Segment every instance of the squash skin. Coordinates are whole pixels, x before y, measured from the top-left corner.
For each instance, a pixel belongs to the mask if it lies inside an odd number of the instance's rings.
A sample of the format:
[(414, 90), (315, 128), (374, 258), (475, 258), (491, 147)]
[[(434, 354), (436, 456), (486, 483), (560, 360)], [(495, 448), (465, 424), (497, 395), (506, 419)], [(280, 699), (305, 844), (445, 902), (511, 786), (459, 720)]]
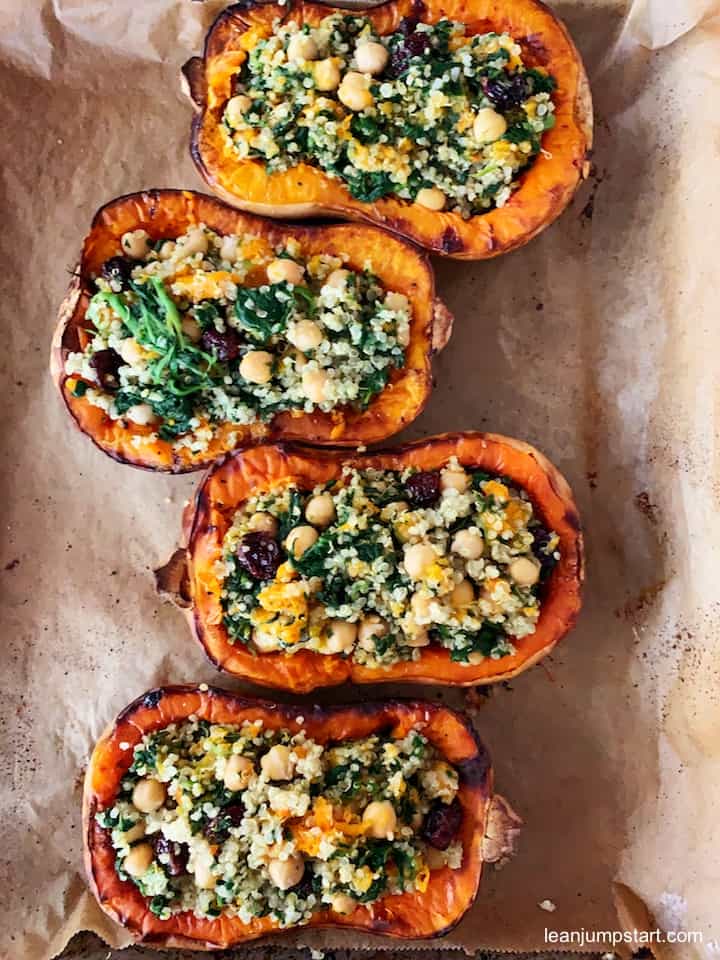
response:
[[(210, 661), (224, 671), (254, 682), (299, 693), (348, 681), (355, 683), (410, 682), (467, 686), (499, 682), (512, 678), (544, 657), (575, 623), (581, 606), (581, 586), (584, 578), (583, 543), (578, 513), (568, 484), (552, 464), (536, 449), (518, 440), (492, 434), (466, 433), (442, 435), (387, 451), (354, 456), (340, 451), (306, 450), (294, 445), (263, 445), (227, 458), (209, 470), (185, 513), (186, 574), (179, 604)], [(339, 475), (345, 462), (359, 468), (402, 469), (410, 465), (428, 471), (443, 465), (454, 454), (463, 465), (506, 475), (526, 490), (543, 521), (559, 534), (561, 557), (548, 580), (535, 633), (514, 642), (516, 653), (498, 660), (487, 659), (477, 665), (452, 662), (447, 650), (435, 644), (422, 649), (418, 661), (402, 661), (385, 668), (372, 669), (337, 655), (326, 655), (304, 649), (290, 656), (282, 653), (255, 654), (239, 643), (231, 644), (222, 621), (221, 586), (213, 567), (221, 555), (223, 538), (237, 507), (251, 494), (292, 476), (309, 489)]]
[[(411, 422), (422, 411), (432, 389), (431, 355), (445, 345), (452, 329), (453, 316), (435, 296), (433, 272), (426, 257), (407, 243), (389, 236), (373, 227), (349, 224), (325, 226), (286, 225), (240, 212), (207, 195), (181, 190), (152, 190), (112, 200), (97, 212), (60, 312), (51, 350), (51, 373), (64, 403), (78, 428), (89, 436), (100, 449), (118, 461), (155, 471), (182, 473), (204, 468), (226, 453), (241, 446), (274, 439), (299, 441), (317, 444), (352, 445), (382, 441)], [(366, 257), (372, 255), (382, 285), (406, 294), (414, 308), (404, 369), (393, 371), (388, 386), (361, 412), (344, 407), (330, 413), (315, 412), (294, 417), (289, 411), (278, 415), (267, 425), (259, 422), (245, 426), (217, 424), (217, 433), (206, 451), (192, 454), (187, 448), (175, 453), (170, 443), (161, 440), (135, 447), (132, 439), (153, 433), (153, 428), (112, 420), (103, 411), (69, 392), (64, 366), (68, 353), (78, 349), (91, 289), (90, 275), (98, 272), (103, 261), (116, 252), (121, 235), (127, 231), (144, 227), (153, 238), (182, 231), (200, 221), (221, 234), (247, 230), (269, 239), (274, 244), (288, 237), (298, 238), (306, 252), (347, 253), (350, 265), (361, 270)]]
[(508, 31), (521, 45), (526, 65), (547, 68), (557, 79), (555, 127), (543, 135), (543, 151), (519, 179), (521, 185), (503, 207), (464, 221), (460, 214), (430, 211), (421, 206), (391, 196), (368, 204), (353, 198), (344, 184), (307, 163), (269, 176), (259, 162), (239, 161), (226, 141), (220, 124), (224, 104), (230, 95), (231, 77), (252, 45), (252, 29), (267, 29), (276, 17), (314, 24), (339, 9), (319, 2), (295, 2), (290, 9), (260, 0), (244, 0), (221, 13), (207, 35), (203, 57), (190, 59), (183, 69), (186, 86), (197, 110), (191, 133), (191, 154), (198, 171), (213, 192), (236, 207), (265, 215), (283, 217), (336, 216), (375, 223), (437, 254), (468, 260), (492, 258), (522, 246), (556, 219), (568, 205), (580, 183), (589, 175), (589, 156), (592, 145), (592, 103), (587, 76), (579, 54), (564, 26), (540, 0), (391, 0), (371, 8), (353, 8), (353, 13), (369, 17), (380, 36), (395, 31), (403, 17), (413, 15), (428, 24), (445, 17), (466, 23), (472, 33)]
[[(415, 722), (423, 723), (423, 733), (460, 772), (459, 797), (464, 813), (460, 836), (464, 851), (462, 867), (454, 872), (446, 867), (432, 872), (427, 891), (387, 896), (344, 917), (328, 909), (316, 914), (307, 927), (343, 927), (405, 939), (437, 937), (447, 933), (461, 918), (477, 896), (483, 864), (500, 858), (492, 842), (498, 833), (496, 817), (500, 816), (500, 831), (512, 846), (521, 821), (493, 789), (493, 773), (488, 752), (467, 722), (452, 710), (422, 701), (365, 702), (341, 707), (297, 706), (247, 699), (222, 689), (188, 686), (170, 686), (150, 691), (129, 705), (101, 736), (90, 758), (83, 791), (83, 837), (85, 865), (90, 887), (104, 912), (126, 927), (138, 942), (160, 946), (218, 950), (280, 930), (269, 918), (256, 918), (247, 926), (237, 918), (199, 919), (187, 911), (164, 921), (152, 915), (141, 892), (129, 881), (121, 881), (114, 869), (115, 855), (108, 832), (96, 824), (95, 813), (113, 802), (119, 783), (132, 762), (132, 749), (145, 733), (193, 715), (211, 722), (234, 723), (261, 718), (269, 728), (302, 729), (321, 742), (363, 737), (385, 728), (402, 737)], [(296, 722), (300, 712), (304, 722)]]

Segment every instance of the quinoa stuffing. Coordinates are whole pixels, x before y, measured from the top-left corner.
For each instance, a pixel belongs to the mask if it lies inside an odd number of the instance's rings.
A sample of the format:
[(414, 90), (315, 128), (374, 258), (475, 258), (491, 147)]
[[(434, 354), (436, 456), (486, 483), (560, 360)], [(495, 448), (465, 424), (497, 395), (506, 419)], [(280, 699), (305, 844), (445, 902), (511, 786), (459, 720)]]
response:
[(364, 409), (384, 388), (393, 370), (402, 367), (410, 333), (411, 308), (406, 295), (383, 289), (371, 270), (350, 270), (339, 256), (305, 255), (297, 240), (273, 248), (264, 238), (248, 234), (221, 236), (199, 223), (177, 238), (151, 241), (143, 229), (124, 234), (119, 252), (104, 263), (87, 310), (86, 342), (81, 352), (70, 353), (64, 366), (72, 392), (104, 410), (110, 418), (152, 428), (151, 438), (173, 442), (173, 446), (202, 452), (212, 439), (214, 423), (245, 424), (269, 420), (279, 412), (331, 412), (344, 405)]
[(132, 881), (149, 901), (149, 909), (163, 920), (184, 910), (201, 917), (238, 916), (247, 924), (255, 917), (272, 916), (280, 926), (304, 924), (321, 909), (347, 914), (388, 894), (426, 890), (431, 870), (446, 866), (459, 870), (463, 855), (459, 835), (463, 813), (457, 796), (459, 775), (416, 728), (399, 740), (382, 735), (325, 744), (317, 743), (303, 733), (269, 730), (259, 721), (233, 725), (213, 724), (193, 717), (149, 734), (134, 748), (133, 760), (113, 805), (95, 815), (99, 825), (109, 831), (120, 878)]
[(445, 647), (454, 661), (476, 665), (488, 657), (498, 659), (515, 652), (513, 641), (534, 633), (540, 612), (544, 584), (559, 556), (559, 536), (543, 526), (525, 492), (505, 478), (463, 468), (454, 457), (439, 471), (394, 471), (344, 469), (341, 479), (308, 491), (289, 483), (253, 497), (241, 506), (223, 540), (223, 553), (215, 568), (221, 583), (225, 626), (231, 643), (242, 643), (258, 653), (281, 652), (289, 655), (306, 648), (325, 655), (342, 655), (373, 668), (419, 658), (422, 649), (433, 643)]
[(543, 70), (525, 66), (521, 47), (508, 33), (468, 35), (464, 24), (444, 19), (430, 25), (405, 17), (394, 34), (377, 36), (368, 17), (337, 14), (325, 17), (317, 26), (276, 21), (272, 33), (257, 40), (234, 79), (233, 94), (224, 107), (223, 123), (232, 146), (241, 159), (259, 159), (271, 174), (306, 162), (343, 181), (353, 196), (366, 203), (391, 195), (420, 204), (432, 210), (450, 210), (467, 218), (504, 205), (517, 187), (519, 176), (541, 152), (542, 134), (554, 124), (553, 77)]

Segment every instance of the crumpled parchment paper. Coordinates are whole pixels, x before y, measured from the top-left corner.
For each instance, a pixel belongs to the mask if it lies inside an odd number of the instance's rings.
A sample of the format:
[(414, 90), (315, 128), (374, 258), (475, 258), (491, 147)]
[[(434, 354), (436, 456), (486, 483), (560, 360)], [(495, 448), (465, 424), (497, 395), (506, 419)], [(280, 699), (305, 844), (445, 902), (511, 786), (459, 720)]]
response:
[[(660, 926), (701, 931), (706, 943), (689, 952), (708, 957), (720, 932), (718, 848), (720, 837), (720, 498), (717, 426), (720, 365), (717, 283), (720, 120), (720, 4), (715, 0), (567, 0), (556, 5), (587, 61), (596, 104), (595, 173), (561, 220), (528, 246), (499, 260), (479, 264), (438, 263), (438, 287), (458, 318), (453, 339), (437, 363), (437, 391), (409, 437), (451, 429), (486, 428), (528, 439), (549, 455), (573, 483), (586, 528), (588, 555), (586, 605), (578, 627), (543, 664), (490, 696), (468, 699), (496, 764), (497, 783), (527, 822), (518, 857), (501, 872), (487, 871), (477, 905), (445, 942), (466, 948), (543, 949), (545, 930), (602, 930), (635, 923), (646, 906)], [(95, 929), (113, 946), (127, 942), (124, 932), (105, 919), (85, 891), (81, 868), (80, 784), (88, 752), (104, 725), (134, 696), (161, 681), (220, 680), (188, 635), (178, 612), (155, 598), (151, 569), (167, 558), (178, 537), (181, 509), (196, 480), (153, 476), (111, 462), (73, 429), (47, 377), (47, 355), (56, 312), (93, 211), (112, 196), (152, 186), (201, 187), (186, 152), (191, 109), (180, 95), (178, 67), (201, 47), (206, 26), (222, 4), (171, 0), (2, 0), (0, 14), (3, 216), (0, 225), (5, 415), (2, 419), (4, 536), (0, 550), (2, 723), (1, 734), (0, 956), (18, 960), (50, 958), (79, 929)], [(348, 943), (343, 933), (290, 934), (313, 947)], [(461, 702), (464, 695), (424, 690), (424, 694)], [(334, 700), (369, 695), (345, 689)]]

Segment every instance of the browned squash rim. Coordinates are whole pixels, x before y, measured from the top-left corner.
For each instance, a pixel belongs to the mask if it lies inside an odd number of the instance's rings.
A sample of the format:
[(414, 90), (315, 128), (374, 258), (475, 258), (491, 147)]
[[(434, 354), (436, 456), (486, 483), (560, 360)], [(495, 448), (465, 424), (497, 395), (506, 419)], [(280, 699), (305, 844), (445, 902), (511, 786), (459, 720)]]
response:
[(251, 699), (205, 684), (168, 686), (150, 690), (125, 708), (100, 737), (90, 757), (83, 789), (83, 841), (85, 865), (90, 887), (104, 912), (129, 930), (137, 942), (165, 947), (224, 948), (271, 933), (282, 932), (269, 918), (257, 918), (245, 925), (237, 918), (199, 919), (187, 911), (162, 921), (150, 912), (147, 901), (132, 882), (120, 880), (114, 868), (115, 854), (108, 831), (97, 824), (95, 814), (113, 803), (119, 783), (132, 762), (133, 748), (145, 733), (191, 716), (225, 724), (259, 717), (270, 727), (304, 731), (320, 741), (358, 738), (389, 727), (399, 735), (419, 722), (425, 735), (460, 772), (459, 797), (464, 813), (460, 837), (465, 855), (458, 871), (445, 867), (431, 873), (427, 891), (388, 896), (358, 908), (349, 916), (336, 915), (329, 909), (317, 913), (307, 928), (334, 926), (404, 939), (442, 936), (450, 931), (468, 910), (477, 895), (483, 865), (509, 853), (521, 822), (504, 799), (494, 793), (492, 768), (488, 752), (470, 724), (455, 711), (429, 702), (393, 700), (334, 706), (291, 705)]
[[(593, 132), (592, 100), (587, 75), (579, 53), (562, 21), (541, 0), (392, 0), (367, 8), (339, 8), (323, 2), (296, 2), (286, 7), (268, 0), (243, 0), (220, 13), (206, 35), (202, 57), (191, 58), (183, 67), (185, 84), (197, 111), (191, 127), (190, 152), (199, 173), (214, 193), (235, 206), (269, 216), (288, 217), (337, 216), (374, 223), (435, 253), (459, 259), (486, 259), (511, 251), (531, 240), (563, 212), (580, 184), (589, 174)], [(266, 175), (257, 161), (237, 162), (222, 138), (219, 121), (221, 104), (230, 96), (230, 77), (244, 33), (252, 26), (271, 23), (275, 18), (315, 22), (335, 11), (368, 16), (379, 34), (393, 32), (402, 17), (412, 15), (427, 23), (446, 17), (477, 26), (472, 32), (507, 31), (520, 43), (526, 64), (548, 68), (559, 83), (554, 98), (556, 125), (543, 136), (543, 152), (519, 178), (520, 186), (503, 207), (465, 220), (458, 214), (432, 211), (392, 196), (368, 204), (353, 198), (342, 182), (305, 163), (280, 174)]]
[[(213, 466), (204, 477), (185, 514), (186, 566), (184, 612), (192, 630), (211, 662), (220, 669), (253, 682), (300, 693), (349, 681), (355, 683), (412, 682), (467, 686), (495, 683), (511, 679), (546, 656), (574, 625), (580, 612), (584, 565), (583, 541), (578, 513), (568, 482), (543, 454), (527, 443), (495, 434), (468, 432), (431, 437), (393, 448), (362, 454), (304, 448), (293, 444), (265, 445), (230, 456)], [(418, 661), (401, 661), (386, 668), (372, 669), (337, 655), (326, 655), (305, 649), (290, 655), (282, 653), (256, 654), (240, 643), (231, 644), (222, 620), (221, 585), (214, 568), (222, 552), (222, 541), (235, 510), (250, 492), (291, 477), (309, 489), (339, 474), (343, 464), (348, 462), (360, 468), (401, 469), (411, 466), (430, 471), (443, 465), (454, 455), (462, 465), (505, 475), (527, 492), (539, 517), (560, 536), (560, 557), (546, 585), (535, 633), (514, 642), (516, 653), (496, 660), (487, 658), (478, 666), (451, 661), (449, 651), (435, 644), (422, 649)]]
[[(288, 224), (239, 211), (212, 197), (192, 191), (173, 189), (152, 189), (119, 197), (103, 205), (94, 215), (82, 254), (59, 314), (51, 351), (51, 375), (76, 426), (102, 450), (117, 461), (154, 471), (180, 473), (202, 469), (230, 451), (249, 444), (272, 440), (290, 440), (321, 445), (350, 446), (380, 442), (407, 425), (423, 410), (432, 389), (431, 356), (445, 345), (452, 329), (453, 317), (435, 294), (434, 275), (426, 255), (407, 242), (390, 236), (372, 225), (335, 224), (323, 225)], [(73, 396), (64, 364), (69, 352), (80, 348), (79, 330), (85, 325), (85, 314), (92, 291), (90, 279), (107, 257), (116, 254), (121, 234), (142, 227), (154, 238), (182, 233), (190, 224), (203, 222), (220, 233), (248, 231), (277, 242), (289, 236), (299, 239), (305, 252), (343, 252), (350, 256), (349, 265), (361, 269), (366, 257), (371, 256), (382, 286), (407, 294), (413, 309), (405, 367), (392, 371), (389, 383), (363, 411), (343, 406), (330, 413), (315, 412), (294, 417), (290, 412), (277, 415), (269, 424), (254, 423), (246, 426), (219, 423), (207, 450), (192, 454), (187, 448), (178, 453), (167, 440), (151, 439), (154, 428), (139, 426), (123, 420), (113, 420), (86, 399)]]

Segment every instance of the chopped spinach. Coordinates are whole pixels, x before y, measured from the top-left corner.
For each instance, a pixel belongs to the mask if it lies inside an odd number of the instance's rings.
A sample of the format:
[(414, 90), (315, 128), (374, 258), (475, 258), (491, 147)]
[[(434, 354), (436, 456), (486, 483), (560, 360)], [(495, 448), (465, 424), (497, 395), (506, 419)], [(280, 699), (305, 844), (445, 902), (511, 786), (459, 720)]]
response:
[(292, 289), (288, 283), (282, 282), (271, 286), (265, 285), (259, 287), (243, 289), (239, 294), (235, 304), (235, 315), (240, 327), (248, 333), (250, 337), (259, 343), (267, 343), (273, 335), (283, 333), (286, 329), (293, 305)]
[(366, 409), (371, 401), (386, 385), (389, 379), (390, 371), (388, 367), (374, 371), (361, 381), (359, 402), (362, 409)]
[(360, 114), (354, 114), (351, 121), (350, 126), (351, 131), (361, 143), (366, 144), (377, 142), (381, 132), (381, 128), (376, 118), (368, 115)]
[(281, 542), (285, 540), (290, 531), (298, 524), (302, 516), (303, 508), (303, 497), (299, 490), (293, 489), (290, 494), (290, 501), (288, 510), (277, 515), (278, 524), (278, 538)]

